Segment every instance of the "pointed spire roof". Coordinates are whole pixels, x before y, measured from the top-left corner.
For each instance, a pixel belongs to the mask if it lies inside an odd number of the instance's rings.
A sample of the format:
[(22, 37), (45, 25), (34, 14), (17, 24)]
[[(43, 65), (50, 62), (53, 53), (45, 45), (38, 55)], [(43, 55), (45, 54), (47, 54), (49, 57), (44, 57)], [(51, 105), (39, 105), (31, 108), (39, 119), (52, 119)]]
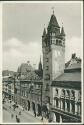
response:
[(39, 68), (39, 70), (42, 70), (42, 67), (41, 56), (40, 57)]
[(54, 14), (54, 12), (53, 10), (53, 14), (52, 14), (50, 19), (49, 26), (53, 26), (52, 25), (56, 27), (60, 28), (60, 27)]
[(62, 25), (61, 34), (63, 36), (65, 36), (64, 27)]

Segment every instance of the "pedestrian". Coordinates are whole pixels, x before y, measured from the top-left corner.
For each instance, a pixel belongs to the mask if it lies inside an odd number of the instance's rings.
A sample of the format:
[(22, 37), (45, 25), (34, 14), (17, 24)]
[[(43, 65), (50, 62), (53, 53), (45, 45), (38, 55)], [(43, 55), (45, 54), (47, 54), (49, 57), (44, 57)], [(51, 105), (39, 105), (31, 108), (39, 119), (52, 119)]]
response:
[(13, 116), (15, 115), (11, 114), (11, 118), (13, 118)]
[(34, 114), (36, 118), (36, 111), (34, 111)]
[(41, 119), (43, 122), (43, 115)]
[(16, 114), (16, 118), (17, 120), (17, 116)]
[(16, 122), (20, 123), (18, 122), (20, 122), (20, 118), (17, 117), (16, 120)]
[(21, 111), (20, 110), (19, 115), (21, 115)]
[(43, 121), (43, 113), (42, 111), (42, 116), (41, 120)]

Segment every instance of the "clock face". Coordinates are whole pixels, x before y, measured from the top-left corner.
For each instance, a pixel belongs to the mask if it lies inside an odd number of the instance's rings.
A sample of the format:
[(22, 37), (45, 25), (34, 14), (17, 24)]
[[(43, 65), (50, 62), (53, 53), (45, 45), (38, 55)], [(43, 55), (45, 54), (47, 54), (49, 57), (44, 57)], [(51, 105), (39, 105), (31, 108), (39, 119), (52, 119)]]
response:
[(58, 51), (58, 56), (60, 56), (60, 51)]
[(55, 50), (55, 57), (57, 57), (61, 55), (60, 52), (60, 51)]

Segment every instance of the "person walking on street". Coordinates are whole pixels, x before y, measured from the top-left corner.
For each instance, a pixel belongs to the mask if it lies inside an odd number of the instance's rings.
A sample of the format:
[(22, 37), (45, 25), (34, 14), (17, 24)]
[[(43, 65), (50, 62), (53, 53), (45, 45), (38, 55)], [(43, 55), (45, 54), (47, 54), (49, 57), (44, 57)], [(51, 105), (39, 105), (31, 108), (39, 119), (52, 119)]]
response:
[(13, 116), (15, 115), (11, 114), (11, 118), (15, 117)]
[(19, 115), (21, 115), (21, 111), (20, 110)]
[(36, 118), (36, 111), (34, 111), (34, 114)]

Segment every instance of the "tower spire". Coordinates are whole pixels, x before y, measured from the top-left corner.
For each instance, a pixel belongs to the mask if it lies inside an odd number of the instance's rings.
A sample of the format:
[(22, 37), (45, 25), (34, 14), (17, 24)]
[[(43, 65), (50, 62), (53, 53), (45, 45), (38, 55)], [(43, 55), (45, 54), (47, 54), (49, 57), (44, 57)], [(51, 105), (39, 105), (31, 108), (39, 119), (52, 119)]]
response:
[(62, 23), (61, 34), (62, 36), (66, 36), (65, 35), (63, 24), (63, 21)]
[(47, 35), (46, 34), (45, 23), (44, 26), (43, 36)]
[(42, 64), (41, 60), (41, 56), (40, 54), (40, 58), (39, 67), (39, 71), (43, 70), (42, 69)]

